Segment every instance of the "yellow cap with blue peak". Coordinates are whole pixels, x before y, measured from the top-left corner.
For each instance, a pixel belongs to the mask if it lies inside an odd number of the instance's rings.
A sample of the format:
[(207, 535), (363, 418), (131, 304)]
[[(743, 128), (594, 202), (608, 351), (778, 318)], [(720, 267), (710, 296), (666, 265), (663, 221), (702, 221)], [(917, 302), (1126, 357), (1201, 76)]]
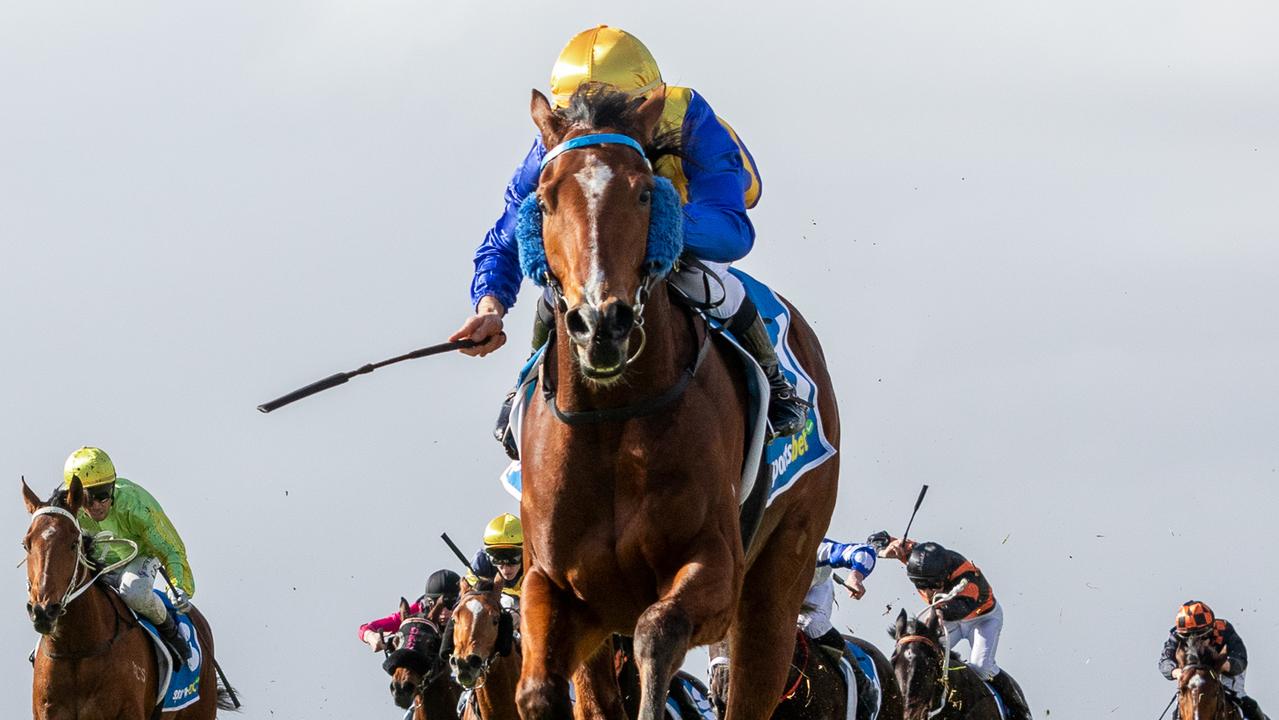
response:
[(551, 83), (552, 100), (557, 107), (565, 107), (573, 93), (581, 84), (588, 82), (602, 82), (637, 96), (645, 95), (663, 84), (661, 73), (655, 60), (645, 45), (632, 35), (622, 30), (603, 25), (582, 32), (573, 37), (561, 52), (552, 70)]

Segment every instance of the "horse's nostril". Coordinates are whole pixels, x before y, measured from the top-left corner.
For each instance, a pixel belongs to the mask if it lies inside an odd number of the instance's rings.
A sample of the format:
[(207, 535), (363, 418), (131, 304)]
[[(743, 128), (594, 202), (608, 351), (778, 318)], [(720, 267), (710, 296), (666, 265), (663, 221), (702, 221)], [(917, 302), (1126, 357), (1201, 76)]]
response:
[(567, 312), (565, 318), (567, 328), (570, 335), (581, 340), (588, 339), (593, 330), (596, 313), (595, 309), (588, 306), (579, 306)]
[(608, 314), (611, 320), (611, 329), (614, 336), (620, 339), (631, 332), (635, 319), (635, 314), (634, 310), (630, 305), (620, 302), (615, 302), (609, 307)]
[(482, 666), (483, 662), (482, 658), (477, 655), (471, 655), (466, 659), (469, 665), (474, 668), (478, 668)]

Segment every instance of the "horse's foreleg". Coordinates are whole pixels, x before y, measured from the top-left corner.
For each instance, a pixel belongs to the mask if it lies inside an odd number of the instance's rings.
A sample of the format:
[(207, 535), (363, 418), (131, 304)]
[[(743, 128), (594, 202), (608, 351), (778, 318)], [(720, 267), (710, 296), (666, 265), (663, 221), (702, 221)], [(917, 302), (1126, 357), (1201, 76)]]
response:
[(516, 703), (522, 720), (567, 720), (574, 715), (569, 693), (569, 678), (604, 639), (606, 634), (586, 621), (585, 609), (574, 596), (555, 587), (539, 569), (533, 568), (528, 571), (521, 590), (522, 670), (516, 693)]
[(705, 563), (696, 561), (687, 565), (678, 573), (671, 589), (664, 598), (651, 606), (641, 614), (635, 630), (634, 643), (641, 684), (641, 700), (638, 720), (662, 720), (671, 679), (682, 663), (695, 633), (705, 641), (722, 636), (731, 618), (732, 604), (732, 568), (725, 563)]

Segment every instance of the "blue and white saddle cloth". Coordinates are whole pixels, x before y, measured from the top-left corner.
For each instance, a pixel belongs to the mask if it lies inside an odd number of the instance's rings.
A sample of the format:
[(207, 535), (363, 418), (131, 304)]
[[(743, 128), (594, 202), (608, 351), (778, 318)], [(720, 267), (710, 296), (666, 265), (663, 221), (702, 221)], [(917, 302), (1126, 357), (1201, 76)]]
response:
[[(187, 643), (191, 651), (191, 659), (185, 664), (174, 669), (170, 651), (151, 622), (135, 613), (138, 621), (152, 639), (158, 664), (159, 692), (156, 702), (162, 712), (170, 712), (184, 709), (199, 700), (201, 670), (203, 658), (195, 627), (191, 620), (184, 614), (177, 614), (180, 635)], [(173, 607), (167, 595), (157, 590), (155, 591), (169, 609)]]
[[(845, 682), (848, 694), (848, 701), (846, 705), (847, 717), (851, 720), (876, 720), (882, 707), (882, 683), (872, 657), (861, 647), (845, 638), (846, 654), (840, 658), (839, 669)], [(853, 658), (865, 676), (870, 680), (876, 700), (870, 718), (860, 719), (856, 717), (857, 707), (857, 693), (856, 680), (853, 669), (849, 664), (848, 657)]]
[[(816, 385), (789, 349), (788, 334), (791, 321), (790, 310), (772, 290), (741, 270), (730, 268), (730, 272), (741, 280), (750, 298), (758, 309), (773, 342), (784, 374), (796, 388), (799, 395), (810, 403), (807, 426), (797, 435), (778, 438), (765, 446), (763, 440), (766, 432), (768, 388), (762, 372), (751, 356), (725, 331), (724, 336), (738, 352), (746, 366), (752, 401), (748, 419), (752, 424), (754, 442), (748, 457), (752, 458), (743, 469), (742, 486), (738, 497), (744, 502), (758, 477), (759, 461), (765, 463), (770, 484), (768, 504), (794, 485), (803, 475), (820, 465), (836, 453), (824, 434), (818, 409), (820, 401)], [(513, 437), (519, 442), (523, 413), (536, 388), (537, 370), (543, 360), (543, 348), (532, 355), (518, 374), (518, 390), (511, 417)], [(518, 500), (522, 492), (519, 461), (514, 461), (501, 473), (502, 486)], [(713, 326), (721, 326), (715, 319), (706, 318)]]
[[(718, 720), (714, 706), (704, 685), (699, 680), (680, 670), (672, 679), (666, 705), (666, 715), (669, 720)], [(677, 693), (682, 697), (678, 700), (674, 697)], [(687, 717), (695, 711), (695, 715)]]

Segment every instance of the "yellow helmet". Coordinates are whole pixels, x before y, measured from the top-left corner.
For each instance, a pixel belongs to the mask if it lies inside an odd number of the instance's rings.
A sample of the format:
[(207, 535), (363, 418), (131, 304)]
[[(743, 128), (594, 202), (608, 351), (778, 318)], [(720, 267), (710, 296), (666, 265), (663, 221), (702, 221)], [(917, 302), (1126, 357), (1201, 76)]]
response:
[(644, 95), (664, 84), (657, 63), (647, 48), (635, 37), (624, 31), (603, 24), (582, 32), (573, 37), (561, 52), (552, 70), (551, 89), (553, 102), (558, 107), (565, 107), (574, 91), (584, 82), (599, 82), (606, 83), (635, 96)]
[(522, 548), (524, 539), (521, 521), (518, 517), (509, 513), (505, 513), (496, 517), (486, 526), (483, 539), (484, 549), (509, 548)]
[(74, 478), (78, 477), (83, 487), (88, 488), (113, 483), (116, 479), (116, 471), (112, 461), (105, 451), (95, 447), (86, 446), (75, 451), (67, 459), (64, 468), (64, 485), (69, 488)]

